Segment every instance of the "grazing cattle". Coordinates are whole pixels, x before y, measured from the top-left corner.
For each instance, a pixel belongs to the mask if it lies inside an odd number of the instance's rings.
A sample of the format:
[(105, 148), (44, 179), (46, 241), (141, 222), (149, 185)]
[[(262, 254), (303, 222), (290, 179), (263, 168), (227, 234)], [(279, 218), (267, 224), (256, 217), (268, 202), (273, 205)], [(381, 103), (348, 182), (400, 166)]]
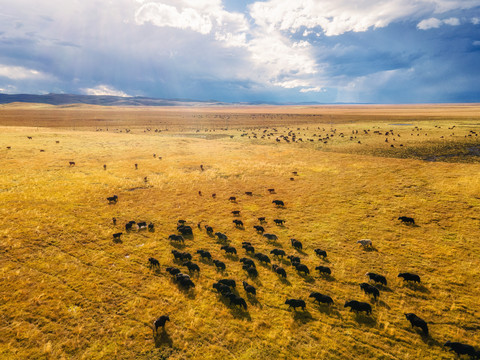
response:
[(295, 311), (297, 307), (301, 307), (304, 311), (306, 307), (306, 304), (304, 300), (298, 299), (287, 299), (285, 302), (285, 304), (289, 305), (289, 309), (291, 306)]
[(71, 161), (69, 162), (69, 166), (75, 166), (76, 165), (75, 162)]
[(184, 240), (184, 239), (182, 235), (181, 235), (171, 234), (173, 235), (169, 235), (168, 239), (174, 241), (182, 242), (183, 244)]
[(247, 244), (243, 244), (242, 247), (247, 253), (255, 253), (255, 248), (251, 245)]
[(114, 216), (112, 219), (112, 221), (114, 226), (116, 226), (117, 220)]
[(177, 282), (181, 286), (185, 288), (190, 289), (191, 287), (195, 287), (195, 285), (188, 275), (180, 273), (175, 276), (176, 283)]
[(225, 251), (227, 255), (228, 254), (234, 254), (236, 255), (237, 253), (236, 248), (232, 246), (224, 245), (223, 247), (222, 245), (220, 249)]
[(113, 204), (117, 203), (118, 199), (118, 197), (119, 196), (115, 195), (111, 197), (107, 197), (107, 199), (109, 203), (109, 204)]
[(155, 334), (160, 326), (163, 330), (167, 321), (170, 321), (170, 319), (168, 315), (162, 315), (156, 320), (154, 322)]
[(271, 194), (274, 194), (275, 193), (275, 189), (271, 188), (266, 190)]
[(409, 225), (415, 225), (415, 222), (413, 218), (404, 216), (402, 216), (397, 219), (402, 221), (402, 223)]
[(200, 254), (201, 258), (204, 259), (212, 260), (212, 256), (211, 255), (208, 251), (200, 249), (201, 250), (197, 250), (196, 253)]
[(187, 267), (190, 272), (196, 272), (194, 271), (200, 272), (200, 269), (198, 265), (190, 261), (188, 261), (182, 264)]
[(271, 262), (268, 256), (261, 253), (257, 253), (253, 255), (255, 256), (253, 257), (256, 257), (260, 262), (271, 263)]
[(312, 292), (309, 297), (314, 298), (314, 301), (316, 301), (319, 303), (330, 305), (334, 303), (332, 298), (330, 296), (326, 295), (316, 292)]
[(427, 323), (422, 319), (413, 313), (405, 313), (406, 318), (410, 321), (412, 328), (416, 326), (417, 327), (421, 328), (425, 336), (428, 336), (429, 333)]
[(278, 257), (282, 257), (286, 255), (284, 251), (280, 249), (274, 249), (270, 251), (270, 254), (274, 254), (273, 255)]
[(254, 194), (252, 192), (248, 192), (248, 191), (244, 193), (248, 196), (252, 196)]
[(363, 302), (361, 302), (354, 300), (350, 301), (347, 301), (344, 306), (345, 307), (350, 307), (350, 311), (361, 312), (366, 312), (367, 316), (368, 315), (372, 313), (372, 309), (370, 304)]
[(247, 271), (248, 275), (249, 276), (253, 278), (258, 277), (258, 272), (256, 268), (246, 264), (242, 266), (243, 269)]
[(255, 267), (255, 264), (253, 260), (248, 258), (241, 258), (239, 261), (246, 265), (250, 266)]
[(272, 203), (273, 203), (278, 207), (284, 207), (284, 202), (281, 200), (273, 200)]
[(265, 233), (262, 235), (268, 240), (275, 241), (279, 240), (278, 239), (277, 235), (273, 234)]
[(137, 222), (138, 230), (143, 230), (147, 229), (147, 223), (145, 222), (139, 222), (138, 224)]
[(357, 243), (361, 245), (365, 248), (372, 248), (373, 246), (372, 241), (369, 239), (361, 239), (363, 240), (358, 240)]
[(285, 222), (285, 220), (281, 219), (274, 219), (275, 224), (278, 226), (280, 226), (284, 224)]
[(179, 225), (178, 227), (177, 225), (177, 230), (184, 236), (193, 236), (193, 231), (191, 227), (187, 225)]
[(153, 223), (149, 223), (148, 226), (148, 231), (150, 232), (154, 232), (155, 230), (154, 224)]
[(169, 273), (173, 276), (175, 276), (180, 273), (182, 272), (177, 268), (175, 267), (168, 267), (167, 266), (166, 271)]
[(237, 306), (237, 305), (244, 308), (244, 310), (247, 310), (247, 305), (246, 301), (242, 298), (232, 293), (228, 294), (225, 296), (230, 299), (230, 304)]
[(186, 222), (186, 220), (179, 220), (176, 222), (180, 225), (184, 225)]
[(244, 225), (242, 221), (240, 220), (233, 220), (233, 222), (235, 225), (235, 226), (239, 228), (243, 228)]
[(214, 193), (212, 194), (212, 198), (216, 199), (214, 198), (216, 198), (216, 194)]
[(265, 230), (264, 229), (262, 226), (256, 225), (254, 226), (253, 226), (255, 230), (259, 233), (263, 234)]
[(267, 218), (263, 217), (258, 217), (258, 221), (261, 223), (265, 223), (267, 221), (265, 219)]
[(33, 138), (30, 136), (26, 136), (28, 137), (26, 138), (31, 140)]
[(248, 295), (249, 294), (256, 295), (256, 291), (255, 287), (251, 285), (244, 281), (243, 280), (243, 285), (244, 289)]
[(213, 284), (213, 288), (217, 290), (220, 293), (225, 296), (226, 295), (231, 293), (231, 288), (226, 285), (218, 282)]
[(327, 252), (324, 250), (318, 249), (318, 248), (314, 250), (315, 254), (320, 257), (326, 258), (327, 256)]
[(420, 279), (419, 275), (414, 274), (410, 273), (401, 273), (397, 276), (403, 278), (404, 281), (409, 281), (416, 282), (420, 283)]
[(294, 248), (298, 250), (302, 250), (303, 247), (301, 242), (297, 240), (292, 238), (291, 240), (290, 238), (291, 244)]
[(310, 272), (308, 268), (305, 264), (297, 263), (296, 262), (292, 264), (296, 269), (298, 272), (302, 272), (306, 274), (309, 274)]
[(331, 275), (331, 269), (329, 267), (323, 266), (318, 266), (314, 268), (316, 269), (314, 270), (318, 270), (321, 275)]
[(464, 355), (468, 355), (472, 358), (477, 360), (480, 356), (480, 352), (477, 352), (473, 346), (466, 344), (461, 343), (459, 342), (455, 342), (447, 341), (444, 345), (445, 347), (449, 347), (451, 351), (455, 352), (458, 356)]
[(157, 259), (150, 257), (148, 260), (151, 267), (159, 267), (160, 265), (159, 261)]
[(363, 290), (365, 294), (369, 294), (373, 295), (375, 300), (380, 296), (380, 293), (378, 289), (374, 286), (367, 283), (361, 283), (360, 286), (361, 290)]
[(217, 283), (223, 284), (232, 288), (236, 288), (236, 284), (235, 280), (231, 279), (221, 279), (217, 281), (219, 282)]
[(234, 202), (236, 202), (236, 197), (232, 196), (229, 198), (229, 201)]
[(212, 234), (213, 232), (213, 228), (211, 226), (205, 225), (205, 227), (207, 234)]
[(129, 221), (125, 226), (125, 230), (128, 232), (132, 230), (133, 228), (134, 223), (135, 225), (135, 221)]
[(286, 257), (291, 261), (292, 266), (296, 263), (300, 263), (301, 259), (297, 256), (290, 255)]
[(239, 216), (240, 214), (240, 210), (235, 210), (231, 212), (233, 213), (232, 214), (235, 216)]
[(227, 239), (227, 235), (224, 234), (219, 232), (216, 232), (215, 235), (217, 236), (218, 240), (223, 241), (227, 241), (228, 237)]
[(226, 267), (225, 263), (219, 260), (213, 260), (213, 262), (215, 265), (217, 269), (222, 271), (226, 269)]
[(365, 275), (368, 276), (370, 280), (374, 280), (373, 281), (384, 285), (387, 286), (387, 281), (385, 277), (381, 275), (374, 273), (369, 272)]
[(177, 260), (191, 260), (192, 258), (191, 254), (187, 252), (180, 252), (176, 250), (172, 250), (171, 252), (174, 256), (174, 259)]
[(288, 277), (287, 276), (286, 272), (283, 268), (279, 266), (274, 264), (273, 266), (272, 264), (272, 270), (276, 272), (276, 273), (284, 278)]
[(120, 238), (123, 233), (121, 232), (117, 233), (114, 233), (113, 235), (113, 239), (116, 240), (120, 240)]

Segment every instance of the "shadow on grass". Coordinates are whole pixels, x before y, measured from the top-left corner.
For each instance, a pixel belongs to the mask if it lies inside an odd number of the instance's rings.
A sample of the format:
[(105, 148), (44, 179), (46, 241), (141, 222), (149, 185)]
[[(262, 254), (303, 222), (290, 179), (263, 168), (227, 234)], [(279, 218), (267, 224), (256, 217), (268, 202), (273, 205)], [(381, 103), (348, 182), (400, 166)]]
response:
[(297, 252), (305, 256), (307, 255), (307, 253), (300, 249), (295, 249)]
[(301, 272), (297, 272), (298, 275), (302, 278), (303, 278), (305, 282), (309, 283), (313, 283), (315, 282), (315, 278), (309, 274), (306, 274)]
[(369, 247), (363, 247), (363, 251), (368, 252), (378, 252), (378, 249), (372, 246), (367, 246)]
[(329, 274), (322, 274), (322, 272), (319, 276), (320, 279), (325, 280), (331, 282), (335, 281), (336, 280), (335, 277)]
[(393, 292), (393, 291), (390, 287), (380, 284), (376, 283), (375, 286), (380, 290), (384, 292)]
[(417, 291), (424, 293), (430, 293), (430, 290), (427, 288), (422, 284), (417, 283), (405, 282), (405, 287), (406, 287), (412, 290)]
[(315, 309), (316, 309), (320, 312), (327, 315), (333, 315), (337, 317), (342, 318), (341, 313), (333, 306), (335, 305), (330, 305), (322, 303), (315, 302), (312, 304), (315, 304)]
[(377, 300), (376, 304), (379, 306), (385, 307), (385, 308), (389, 310), (391, 309), (389, 305), (382, 300)]
[(308, 310), (301, 311), (293, 310), (293, 319), (296, 321), (303, 323), (307, 323), (311, 321), (315, 320), (311, 314)]
[(185, 243), (179, 242), (170, 242), (171, 246), (177, 249), (184, 249), (186, 247)]
[(278, 277), (280, 282), (285, 285), (290, 286), (291, 286), (291, 285), (290, 281), (286, 278), (280, 276)]
[(239, 260), (239, 258), (237, 254), (225, 254), (225, 258), (226, 258), (233, 261), (238, 262)]
[(154, 330), (154, 335), (155, 347), (158, 348), (163, 347), (161, 346), (172, 347), (173, 345), (173, 341), (169, 334), (167, 333), (165, 329), (160, 330), (162, 331), (157, 331), (156, 335)]
[(371, 327), (375, 326), (377, 323), (376, 319), (371, 316), (363, 314), (364, 313), (355, 313), (355, 319), (358, 323)]
[(247, 298), (248, 302), (252, 305), (260, 308), (261, 310), (263, 307), (262, 305), (255, 295), (248, 293), (247, 294)]

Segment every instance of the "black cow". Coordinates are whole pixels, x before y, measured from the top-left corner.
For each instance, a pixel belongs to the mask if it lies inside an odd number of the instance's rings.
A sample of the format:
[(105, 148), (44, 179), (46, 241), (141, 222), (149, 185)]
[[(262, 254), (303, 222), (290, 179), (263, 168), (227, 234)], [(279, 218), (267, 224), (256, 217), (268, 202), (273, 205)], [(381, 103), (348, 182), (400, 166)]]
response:
[(236, 227), (241, 228), (245, 227), (244, 226), (243, 222), (240, 220), (236, 220), (238, 219), (234, 220), (233, 219), (233, 223), (234, 223)]
[(211, 226), (205, 225), (205, 227), (207, 234), (212, 234), (213, 232), (213, 228)]
[(320, 257), (326, 258), (327, 256), (327, 252), (324, 250), (322, 250), (318, 248), (314, 250), (315, 254)]
[(229, 201), (234, 202), (236, 202), (236, 197), (232, 196), (229, 198)]
[(145, 222), (139, 222), (138, 224), (137, 222), (138, 230), (143, 230), (147, 228), (147, 223)]
[(270, 254), (274, 254), (273, 255), (278, 257), (282, 257), (286, 255), (285, 251), (280, 249), (274, 249), (270, 251)]
[(177, 229), (183, 236), (193, 236), (193, 231), (191, 227), (192, 226), (184, 225), (179, 225), (178, 224)]
[(231, 212), (233, 213), (232, 214), (235, 216), (239, 216), (240, 214), (240, 210), (235, 210)]
[(291, 240), (290, 238), (291, 243), (294, 248), (298, 250), (302, 250), (303, 246), (301, 242), (297, 240), (292, 238)]
[(155, 334), (160, 326), (163, 330), (167, 321), (170, 321), (170, 319), (168, 315), (162, 315), (156, 320), (154, 322)]
[(303, 311), (304, 309), (305, 311), (306, 304), (304, 300), (298, 299), (287, 299), (285, 302), (285, 304), (289, 305), (289, 309), (292, 306), (295, 311), (297, 307), (301, 307)]
[(237, 306), (237, 305), (244, 308), (244, 310), (247, 310), (247, 305), (246, 301), (242, 298), (232, 293), (228, 294), (225, 296), (230, 299), (230, 304)]
[(261, 262), (270, 263), (271, 263), (271, 262), (268, 256), (261, 253), (257, 253), (253, 256), (255, 257)]
[(248, 258), (241, 258), (239, 261), (243, 263), (245, 265), (252, 266), (250, 267), (255, 267), (255, 264), (253, 260)]
[(228, 254), (234, 254), (236, 255), (237, 253), (236, 248), (232, 246), (224, 245), (225, 246), (221, 246), (221, 250), (223, 250)]
[(215, 235), (217, 236), (218, 240), (223, 241), (227, 241), (228, 238), (227, 235), (224, 234), (219, 232), (216, 232)]
[(363, 290), (365, 294), (369, 294), (373, 295), (375, 300), (380, 296), (380, 293), (378, 289), (374, 286), (367, 283), (361, 283), (360, 286), (361, 290)]
[(156, 259), (152, 257), (151, 256), (148, 260), (151, 267), (159, 267), (160, 265), (159, 261)]
[(249, 294), (256, 295), (256, 290), (254, 286), (248, 284), (247, 282), (243, 281), (243, 285), (244, 289), (248, 295)]
[(293, 263), (293, 265), (296, 269), (298, 272), (302, 272), (306, 274), (309, 274), (310, 272), (308, 268), (305, 264), (297, 263)]
[(273, 203), (277, 206), (280, 207), (284, 207), (284, 202), (281, 200), (273, 200), (272, 203)]
[(331, 269), (329, 267), (323, 266), (319, 266), (315, 267), (315, 270), (318, 270), (320, 274), (327, 275), (331, 275)]
[(274, 194), (275, 193), (275, 189), (271, 188), (266, 190), (271, 194)]
[(257, 232), (263, 234), (265, 230), (264, 229), (263, 227), (259, 225), (255, 225), (254, 227)]
[(344, 306), (345, 307), (350, 307), (350, 311), (361, 312), (366, 312), (367, 316), (368, 315), (372, 313), (372, 309), (370, 304), (364, 302), (360, 302), (355, 300), (350, 300), (352, 301), (347, 301)]
[(213, 260), (213, 262), (215, 265), (217, 269), (222, 271), (226, 269), (226, 267), (225, 263), (219, 260)]
[(248, 191), (244, 193), (248, 196), (252, 196), (253, 194), (254, 193)]
[(386, 278), (382, 275), (381, 275), (374, 273), (369, 272), (365, 275), (368, 276), (370, 280), (374, 280), (373, 281), (384, 285), (387, 286), (387, 282)]
[(265, 223), (267, 221), (265, 219), (267, 218), (263, 217), (258, 217), (259, 222), (261, 223)]
[(276, 273), (284, 278), (288, 277), (287, 276), (286, 272), (283, 268), (279, 266), (274, 264), (273, 266), (272, 264), (272, 270), (276, 272)]
[(128, 222), (125, 226), (125, 230), (128, 232), (132, 230), (133, 228), (134, 223), (135, 225), (135, 221), (132, 221)]
[(113, 197), (107, 197), (107, 199), (109, 203), (109, 204), (113, 204), (117, 203), (118, 199), (118, 196), (116, 195), (111, 196)]
[(403, 278), (404, 281), (409, 281), (416, 282), (420, 283), (420, 279), (419, 275), (414, 274), (410, 273), (401, 273), (397, 276)]
[(480, 352), (477, 352), (473, 346), (465, 344), (459, 342), (455, 342), (447, 341), (444, 345), (445, 347), (449, 347), (451, 352), (452, 351), (454, 352), (458, 355), (468, 355), (472, 358), (474, 359), (478, 359), (480, 355)]
[(274, 219), (275, 224), (279, 226), (284, 224), (285, 222), (285, 220), (281, 219)]
[(428, 336), (429, 333), (427, 323), (422, 319), (413, 313), (405, 313), (406, 318), (410, 321), (412, 328), (416, 326), (421, 328), (425, 336)]
[(255, 248), (251, 245), (247, 244), (243, 244), (242, 247), (247, 253), (255, 253)]
[(411, 217), (403, 216), (401, 216), (397, 219), (403, 222), (402, 223), (409, 225), (415, 225), (415, 220)]
[(120, 232), (118, 233), (114, 233), (113, 236), (114, 241), (117, 241), (115, 240), (119, 241), (121, 237), (121, 235), (124, 233)]
[(243, 269), (247, 271), (248, 275), (249, 276), (253, 278), (257, 277), (258, 276), (258, 272), (256, 268), (255, 267), (248, 264), (246, 264), (242, 266)]
[(291, 265), (294, 266), (295, 263), (300, 263), (301, 261), (300, 257), (291, 255), (287, 256), (287, 258), (291, 261)]
[(231, 293), (231, 289), (227, 285), (223, 284), (217, 282), (213, 284), (213, 288), (217, 290), (220, 293), (225, 296), (226, 295), (230, 293)]
[(190, 272), (194, 272), (195, 271), (200, 272), (200, 269), (198, 265), (190, 261), (188, 261), (182, 264), (187, 267)]
[(212, 260), (212, 256), (211, 255), (208, 251), (200, 249), (201, 250), (197, 250), (197, 253), (200, 254), (201, 258), (204, 259)]
[(274, 241), (278, 240), (278, 239), (277, 235), (273, 234), (266, 233), (262, 235), (268, 240)]
[(217, 281), (218, 283), (223, 284), (232, 288), (236, 288), (236, 284), (235, 280), (231, 279), (221, 279)]
[(169, 235), (168, 239), (174, 241), (182, 242), (183, 244), (184, 240), (184, 237), (181, 235), (171, 234), (173, 235)]
[(167, 266), (166, 271), (169, 273), (173, 276), (177, 275), (178, 274), (182, 272), (177, 268), (175, 267), (168, 267)]
[(330, 305), (334, 303), (332, 298), (330, 296), (326, 295), (316, 292), (312, 292), (309, 297), (314, 298), (314, 301), (316, 301), (319, 303)]
[(153, 223), (149, 223), (148, 226), (148, 231), (150, 232), (154, 232), (155, 230), (154, 224)]

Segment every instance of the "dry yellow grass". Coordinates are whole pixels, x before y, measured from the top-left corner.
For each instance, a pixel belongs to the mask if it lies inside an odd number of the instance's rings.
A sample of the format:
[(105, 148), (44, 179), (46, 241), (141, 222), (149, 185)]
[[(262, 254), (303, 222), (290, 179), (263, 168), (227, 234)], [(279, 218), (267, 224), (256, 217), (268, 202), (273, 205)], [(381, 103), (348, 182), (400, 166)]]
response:
[[(77, 117), (74, 132), (71, 110), (47, 108), (41, 116), (49, 122), (38, 127), (0, 127), (0, 208), (2, 219), (0, 226), (0, 359), (194, 359), (449, 359), (454, 357), (441, 346), (447, 339), (480, 345), (478, 308), (480, 265), (479, 223), (480, 187), (478, 157), (467, 155), (469, 163), (424, 161), (388, 157), (411, 156), (406, 149), (421, 149), (427, 154), (455, 145), (458, 150), (477, 145), (473, 132), (479, 116), (418, 120), (414, 114), (405, 115), (411, 126), (393, 125), (387, 110), (381, 119), (346, 121), (341, 113), (332, 114), (327, 123), (307, 120), (308, 109), (301, 115), (260, 117), (241, 116), (224, 131), (226, 110), (188, 109), (188, 119), (174, 109), (166, 127), (178, 126), (158, 134), (152, 130), (164, 126), (163, 121), (146, 123), (142, 111), (154, 120), (155, 110), (87, 109)], [(239, 283), (247, 278), (238, 261), (225, 256), (218, 242), (195, 227), (202, 220), (227, 235), (242, 257), (241, 241), (251, 241), (258, 252), (268, 253), (274, 248), (252, 229), (260, 215), (267, 217), (266, 231), (279, 235), (279, 246), (290, 254), (298, 254), (313, 272), (310, 277), (299, 276), (285, 260), (288, 282), (282, 282), (270, 268), (258, 265), (259, 279), (248, 281), (257, 287), (257, 300), (247, 298), (240, 285), (239, 294), (249, 300), (247, 312), (227, 306), (212, 288), (213, 281), (222, 277), (234, 278)], [(201, 268), (200, 275), (192, 277), (197, 287), (188, 293), (176, 287), (164, 267), (175, 265), (167, 236), (176, 232), (177, 219), (186, 219), (194, 228), (194, 240), (186, 240), (185, 252), (206, 249), (228, 265), (224, 277), (212, 265), (193, 259)], [(299, 128), (305, 140), (317, 133), (330, 133), (330, 123), (347, 137), (336, 136), (326, 144), (276, 142), (275, 137), (253, 139), (263, 125), (278, 126), (278, 135)], [(382, 291), (378, 302), (373, 302), (358, 288), (368, 270), (386, 275), (389, 290)], [(119, 245), (111, 239), (130, 220), (154, 222), (157, 231), (125, 233)], [(384, 142), (385, 136), (361, 135), (364, 128), (400, 133), (406, 152), (399, 153)], [(405, 318), (403, 312), (414, 312), (429, 323), (431, 337), (424, 340)], [(372, 317), (351, 314), (342, 305), (349, 299), (372, 302)], [(312, 290), (331, 295), (336, 305), (330, 310), (314, 304), (308, 296)], [(166, 333), (153, 338), (152, 321), (162, 314), (171, 314)], [(422, 278), (422, 286), (406, 286), (396, 276), (401, 271), (417, 272)], [(9, 109), (0, 113), (0, 124), (7, 124), (13, 117), (35, 116), (28, 109)], [(284, 302), (288, 297), (299, 297), (307, 301), (307, 312), (288, 310)], [(108, 131), (95, 131), (92, 114), (113, 122)], [(322, 264), (332, 267), (331, 282), (318, 276), (313, 267)], [(371, 238), (377, 251), (364, 251), (354, 242), (363, 238)], [(235, 229), (231, 210), (240, 210), (245, 230)], [(402, 215), (415, 217), (417, 228), (400, 224), (397, 218)], [(288, 240), (293, 237), (304, 242), (304, 254), (292, 249)], [(326, 264), (312, 253), (317, 246), (329, 252)], [(149, 269), (147, 258), (156, 257), (162, 266), (159, 272)], [(119, 203), (110, 206), (105, 197), (117, 194)], [(272, 199), (284, 200), (285, 209), (273, 207)], [(410, 136), (416, 125), (428, 136)], [(273, 218), (286, 219), (285, 227), (274, 226)], [(285, 114), (285, 109), (265, 109), (260, 112)], [(348, 140), (352, 130), (360, 130), (355, 141)], [(130, 133), (115, 131), (113, 127), (133, 129)], [(238, 203), (228, 202), (229, 196), (237, 196)], [(51, 125), (64, 115), (57, 129)], [(18, 125), (34, 125), (29, 118)], [(275, 188), (277, 195), (269, 194), (267, 188)], [(428, 114), (441, 112), (434, 107)], [(119, 220), (113, 227), (112, 216)]]

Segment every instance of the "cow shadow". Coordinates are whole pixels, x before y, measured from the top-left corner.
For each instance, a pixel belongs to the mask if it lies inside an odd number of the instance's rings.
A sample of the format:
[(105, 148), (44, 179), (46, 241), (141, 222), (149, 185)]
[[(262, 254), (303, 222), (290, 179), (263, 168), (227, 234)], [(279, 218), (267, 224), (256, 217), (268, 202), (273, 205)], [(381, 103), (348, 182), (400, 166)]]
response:
[(387, 292), (393, 292), (393, 290), (389, 287), (382, 284), (380, 284), (376, 283), (375, 285), (380, 291)]
[(329, 274), (321, 274), (320, 273), (319, 278), (326, 281), (332, 282), (336, 280), (335, 277)]
[(263, 307), (262, 305), (255, 295), (248, 293), (247, 294), (247, 298), (248, 302), (254, 306), (256, 306), (260, 308), (261, 310)]
[(213, 261), (210, 259), (205, 258), (201, 257), (200, 257), (198, 261), (206, 265), (210, 265), (210, 266), (214, 265)]
[(185, 243), (177, 242), (170, 242), (171, 246), (177, 249), (184, 249), (186, 247)]
[(173, 345), (173, 341), (169, 334), (167, 333), (165, 329), (163, 329), (159, 332), (158, 330), (155, 334), (155, 329), (154, 332), (154, 337), (155, 347), (158, 348), (165, 346), (168, 347), (172, 347)]
[(355, 316), (355, 321), (356, 321), (361, 324), (371, 327), (372, 327), (376, 326), (377, 322), (375, 318), (371, 316), (363, 314), (364, 313), (356, 313)]
[(295, 249), (297, 252), (305, 256), (308, 254), (302, 250), (304, 249)]
[(237, 262), (239, 261), (239, 258), (237, 254), (226, 254), (224, 255), (227, 259)]
[(316, 309), (320, 312), (327, 315), (334, 315), (337, 317), (342, 318), (341, 313), (333, 306), (335, 305), (331, 305), (320, 303), (315, 302), (314, 304), (316, 304), (315, 309)]
[(363, 251), (368, 252), (378, 252), (378, 249), (373, 246), (369, 246), (367, 247), (363, 247)]
[(279, 277), (279, 281), (283, 284), (289, 286), (291, 286), (291, 282), (286, 278), (282, 277)]
[(304, 279), (305, 282), (309, 283), (313, 283), (315, 282), (315, 278), (309, 274), (308, 274), (297, 272), (297, 273), (300, 277)]
[(416, 283), (412, 283), (406, 282), (404, 286), (412, 290), (424, 293), (430, 293), (430, 290), (422, 284)]
[(301, 311), (293, 310), (293, 318), (294, 320), (305, 324), (306, 323), (310, 322), (315, 320), (311, 314), (308, 310)]
[(385, 307), (388, 311), (389, 310), (391, 309), (389, 305), (385, 302), (382, 300), (378, 300), (373, 302), (375, 303), (379, 306)]

